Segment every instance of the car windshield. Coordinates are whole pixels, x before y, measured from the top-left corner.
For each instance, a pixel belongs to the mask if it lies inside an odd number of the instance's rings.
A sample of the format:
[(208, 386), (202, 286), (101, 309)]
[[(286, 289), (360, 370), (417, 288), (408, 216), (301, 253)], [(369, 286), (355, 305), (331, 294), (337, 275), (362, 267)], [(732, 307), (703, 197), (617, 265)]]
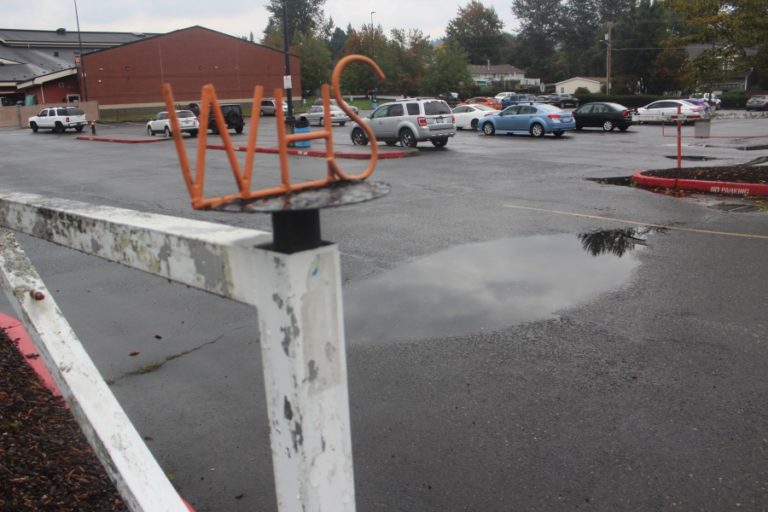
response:
[(196, 117), (194, 113), (190, 111), (185, 110), (183, 111), (177, 111), (177, 116), (180, 118), (185, 118)]
[(424, 109), (425, 115), (434, 115), (451, 114), (450, 107), (445, 102), (441, 101), (425, 101), (424, 104)]
[(76, 116), (80, 115), (84, 115), (84, 111), (80, 108), (74, 107), (67, 107), (65, 110), (67, 115)]

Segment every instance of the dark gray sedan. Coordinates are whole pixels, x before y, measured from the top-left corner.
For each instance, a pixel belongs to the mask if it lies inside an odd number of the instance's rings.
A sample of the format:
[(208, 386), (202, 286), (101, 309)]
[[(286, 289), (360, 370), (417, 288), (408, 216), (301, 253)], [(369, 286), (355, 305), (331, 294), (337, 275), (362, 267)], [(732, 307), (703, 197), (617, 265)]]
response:
[(576, 129), (580, 130), (585, 127), (599, 127), (608, 132), (617, 128), (624, 133), (633, 123), (631, 110), (621, 104), (608, 102), (591, 102), (583, 105), (572, 112), (576, 122)]

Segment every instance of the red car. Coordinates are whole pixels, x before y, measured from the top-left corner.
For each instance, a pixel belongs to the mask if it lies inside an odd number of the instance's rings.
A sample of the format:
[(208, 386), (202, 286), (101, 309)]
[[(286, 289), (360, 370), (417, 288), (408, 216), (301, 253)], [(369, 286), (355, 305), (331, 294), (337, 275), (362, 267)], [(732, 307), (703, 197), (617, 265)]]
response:
[(463, 103), (468, 104), (482, 104), (497, 110), (501, 110), (502, 108), (501, 103), (495, 100), (495, 98), (489, 97), (474, 97), (468, 99)]

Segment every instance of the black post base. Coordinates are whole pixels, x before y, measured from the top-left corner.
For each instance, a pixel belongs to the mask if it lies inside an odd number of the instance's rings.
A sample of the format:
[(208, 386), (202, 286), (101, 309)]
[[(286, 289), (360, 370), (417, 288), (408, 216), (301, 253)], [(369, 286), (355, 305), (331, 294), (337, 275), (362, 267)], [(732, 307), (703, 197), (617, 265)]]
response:
[(273, 251), (288, 254), (313, 249), (322, 245), (320, 225), (319, 209), (309, 209), (307, 210), (287, 210), (271, 212), (273, 235)]

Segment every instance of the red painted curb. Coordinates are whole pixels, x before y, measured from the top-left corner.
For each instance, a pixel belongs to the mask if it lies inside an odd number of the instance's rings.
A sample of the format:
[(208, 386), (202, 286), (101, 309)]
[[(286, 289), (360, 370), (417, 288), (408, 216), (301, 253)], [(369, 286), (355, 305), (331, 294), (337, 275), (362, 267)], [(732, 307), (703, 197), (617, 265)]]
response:
[(17, 342), (16, 346), (21, 354), (29, 365), (37, 374), (45, 386), (56, 396), (61, 396), (60, 390), (54, 381), (22, 323), (10, 316), (0, 313), (0, 329), (4, 329), (8, 337)]
[[(327, 154), (323, 151), (311, 150), (287, 149), (287, 153), (290, 155), (317, 157), (325, 158)], [(341, 152), (335, 151), (334, 156), (338, 158), (367, 160), (371, 158), (370, 153), (353, 153)], [(388, 159), (403, 158), (414, 153), (402, 151), (394, 151), (390, 152), (381, 152), (377, 155), (379, 160)], [(264, 148), (256, 147), (255, 152), (259, 153), (278, 154), (280, 148)], [(210, 144), (205, 148), (217, 150), (224, 150), (226, 146), (219, 144)], [(247, 151), (247, 146), (235, 146), (234, 150), (243, 152)]]
[(151, 143), (162, 142), (166, 140), (172, 140), (160, 138), (154, 139), (123, 139), (102, 137), (88, 136), (79, 136), (75, 139), (80, 140), (102, 142), (122, 143), (129, 144)]
[(684, 179), (664, 178), (644, 175), (642, 171), (637, 171), (631, 177), (631, 181), (636, 184), (654, 187), (667, 188), (676, 188), (684, 190), (726, 195), (755, 196), (768, 196), (768, 184), (741, 183), (735, 182), (695, 180)]
[[(0, 329), (4, 330), (10, 339), (17, 341), (16, 345), (25, 360), (36, 373), (46, 387), (51, 391), (54, 396), (62, 396), (60, 390), (54, 381), (50, 373), (45, 365), (22, 323), (10, 316), (0, 313)], [(189, 512), (196, 512), (196, 510), (185, 500), (181, 497)]]
[[(79, 136), (75, 139), (86, 141), (119, 143), (130, 144), (153, 143), (168, 141), (172, 139), (165, 138), (147, 139), (126, 139), (102, 137), (90, 136)], [(379, 160), (402, 158), (416, 154), (415, 152), (397, 151), (390, 152), (381, 152), (377, 155)], [(291, 155), (315, 157), (326, 157), (325, 152), (321, 151), (310, 150), (288, 149), (288, 154)], [(336, 152), (333, 154), (338, 158), (367, 160), (371, 158), (369, 153), (358, 153)], [(279, 148), (264, 148), (256, 147), (255, 152), (259, 153), (278, 154)], [(209, 144), (205, 148), (217, 150), (224, 150), (226, 146), (218, 144)], [(234, 150), (243, 152), (247, 151), (247, 146), (235, 146)]]

